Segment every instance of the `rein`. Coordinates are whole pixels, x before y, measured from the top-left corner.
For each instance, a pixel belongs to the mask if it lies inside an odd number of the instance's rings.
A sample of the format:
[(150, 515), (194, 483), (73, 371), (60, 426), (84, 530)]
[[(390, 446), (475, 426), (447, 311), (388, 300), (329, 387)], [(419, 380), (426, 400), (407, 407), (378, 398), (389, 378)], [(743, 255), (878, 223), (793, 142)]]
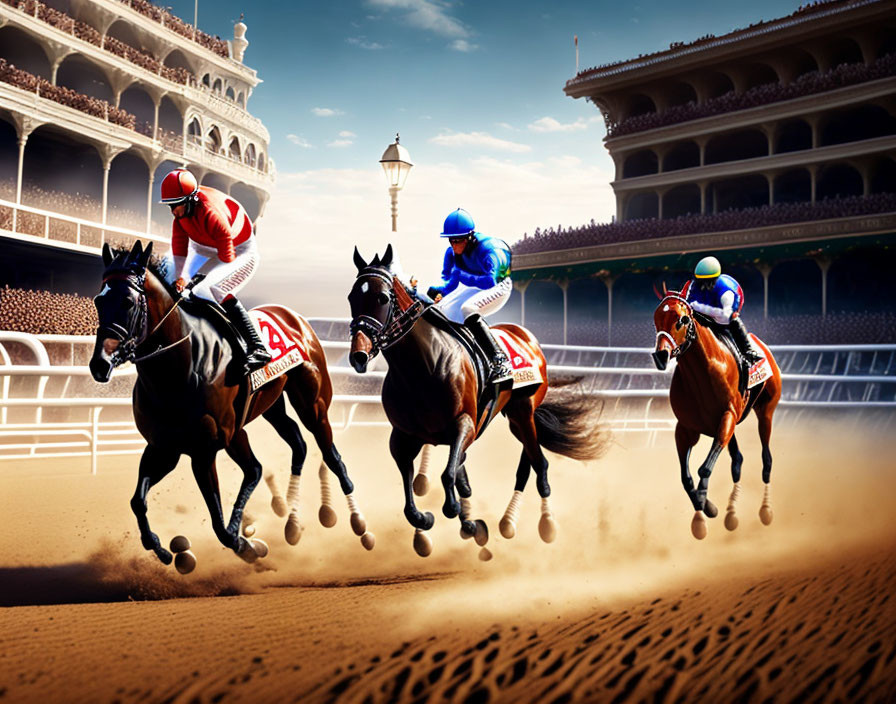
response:
[[(362, 332), (371, 340), (372, 346), (370, 357), (373, 358), (378, 352), (387, 350), (396, 343), (409, 332), (426, 309), (422, 301), (412, 299), (402, 283), (397, 277), (379, 269), (370, 269), (359, 274), (358, 279), (365, 277), (375, 277), (389, 285), (389, 307), (385, 320), (381, 322), (369, 315), (361, 314), (352, 320), (349, 331), (352, 336), (357, 332)], [(396, 309), (400, 312), (396, 315)]]

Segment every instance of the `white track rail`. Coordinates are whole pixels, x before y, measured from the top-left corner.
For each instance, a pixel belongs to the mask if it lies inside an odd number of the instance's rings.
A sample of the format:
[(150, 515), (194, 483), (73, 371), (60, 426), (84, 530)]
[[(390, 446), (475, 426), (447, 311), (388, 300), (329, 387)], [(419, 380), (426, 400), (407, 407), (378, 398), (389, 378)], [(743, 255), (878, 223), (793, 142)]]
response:
[[(68, 381), (91, 376), (84, 364), (51, 364), (47, 347), (63, 350), (70, 361), (92, 349), (94, 338), (82, 336), (41, 335), (0, 331), (0, 460), (89, 457), (91, 473), (96, 473), (98, 457), (141, 453), (145, 445), (132, 420), (102, 420), (103, 410), (131, 407), (130, 395), (114, 397), (48, 397), (46, 391), (49, 379), (61, 377)], [(549, 357), (574, 355), (579, 358), (592, 358), (594, 364), (603, 362), (608, 355), (616, 359), (634, 356), (634, 362), (646, 366), (587, 366), (563, 364), (550, 365), (549, 370), (556, 374), (596, 378), (611, 376), (628, 380), (644, 377), (657, 380), (669, 375), (650, 366), (650, 348), (543, 345)], [(607, 402), (642, 401), (643, 408), (609, 419), (608, 424), (614, 432), (648, 433), (652, 442), (658, 432), (670, 432), (675, 426), (664, 400), (669, 390), (663, 385), (656, 388), (593, 389), (588, 393)], [(386, 426), (378, 394), (335, 394), (330, 416), (335, 431), (343, 432), (352, 427)], [(896, 375), (848, 373), (850, 366), (847, 362), (842, 373), (799, 373), (782, 375), (785, 383), (850, 383), (871, 385), (896, 384)], [(896, 354), (896, 345), (864, 345), (796, 346), (772, 347), (776, 354), (877, 353), (888, 355)], [(896, 401), (783, 400), (780, 406), (801, 409), (873, 409), (896, 410)], [(45, 422), (43, 410), (60, 408), (86, 412), (87, 419), (79, 421)], [(33, 364), (13, 364), (8, 348), (11, 344), (23, 345), (33, 356)], [(34, 409), (30, 422), (9, 422), (9, 409)], [(342, 356), (349, 346), (347, 342), (325, 341), (322, 346), (332, 355)], [(34, 379), (23, 397), (13, 397), (13, 379)], [(355, 377), (355, 372), (347, 366), (330, 365), (330, 373), (335, 377)], [(135, 367), (127, 365), (115, 371), (114, 378), (136, 376)], [(382, 380), (385, 371), (368, 371), (366, 379)]]

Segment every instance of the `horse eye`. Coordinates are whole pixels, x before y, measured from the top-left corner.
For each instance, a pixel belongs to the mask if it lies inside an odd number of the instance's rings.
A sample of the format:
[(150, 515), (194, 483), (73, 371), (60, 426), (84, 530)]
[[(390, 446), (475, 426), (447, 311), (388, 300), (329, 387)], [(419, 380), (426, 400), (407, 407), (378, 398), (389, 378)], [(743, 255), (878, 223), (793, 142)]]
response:
[(686, 315), (682, 317), (680, 322), (682, 326), (686, 326), (690, 324), (690, 320), (689, 316)]
[(377, 296), (377, 300), (380, 305), (384, 305), (388, 304), (389, 300), (389, 296), (384, 292), (380, 292)]

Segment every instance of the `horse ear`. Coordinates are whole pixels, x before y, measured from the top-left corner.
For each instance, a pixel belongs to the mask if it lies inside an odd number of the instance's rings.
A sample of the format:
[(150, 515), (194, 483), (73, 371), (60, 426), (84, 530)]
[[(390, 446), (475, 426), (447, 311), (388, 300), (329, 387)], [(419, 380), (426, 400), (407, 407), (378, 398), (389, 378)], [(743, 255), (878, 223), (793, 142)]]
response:
[(381, 265), (387, 268), (391, 265), (393, 258), (393, 251), (391, 243), (387, 245), (387, 247), (381, 260)]
[(152, 254), (153, 242), (149, 242), (143, 252), (143, 255), (140, 261), (141, 265), (145, 268), (149, 261)]
[(102, 259), (104, 266), (108, 268), (114, 258), (110, 247), (108, 243), (104, 243), (102, 249)]
[(128, 261), (132, 263), (138, 261), (142, 254), (143, 250), (142, 241), (137, 240), (133, 246), (128, 258)]
[(378, 254), (375, 254), (373, 259), (371, 260), (370, 265), (371, 266), (381, 266), (381, 262), (380, 258)]
[(359, 272), (364, 269), (367, 265), (363, 258), (360, 254), (357, 246), (355, 246), (353, 256), (353, 260), (355, 265)]

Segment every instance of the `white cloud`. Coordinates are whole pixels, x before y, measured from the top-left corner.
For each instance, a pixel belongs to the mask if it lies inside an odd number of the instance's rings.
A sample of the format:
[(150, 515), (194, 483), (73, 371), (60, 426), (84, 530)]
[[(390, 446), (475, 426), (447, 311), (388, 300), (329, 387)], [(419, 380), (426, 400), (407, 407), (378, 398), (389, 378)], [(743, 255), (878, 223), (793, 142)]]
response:
[(337, 139), (339, 140), (334, 140), (326, 144), (328, 147), (341, 148), (347, 147), (352, 145), (353, 141), (350, 139)]
[(434, 0), (368, 0), (369, 5), (386, 10), (394, 10), (403, 12), (405, 21), (412, 26), (444, 37), (463, 37), (469, 33), (463, 23), (447, 14), (448, 4)]
[(534, 121), (528, 125), (528, 129), (532, 131), (541, 133), (554, 132), (568, 132), (584, 130), (588, 128), (588, 121), (581, 117), (572, 123), (562, 123), (552, 117), (546, 116)]
[(393, 242), (406, 272), (416, 274), (424, 286), (438, 278), (445, 244), (438, 236), (444, 217), (459, 205), (471, 212), (480, 231), (501, 237), (511, 244), (538, 227), (583, 225), (592, 218), (607, 223), (615, 211), (615, 199), (609, 183), (614, 176), (609, 157), (603, 156), (598, 164), (575, 163), (576, 157), (563, 157), (520, 165), (508, 159), (482, 158), (472, 160), (416, 165), (399, 197), (399, 233), (391, 233), (390, 205), (387, 185), (377, 164), (365, 169), (322, 169), (293, 173), (280, 172), (264, 217), (259, 221), (260, 270), (244, 293), (251, 304), (279, 300), (305, 315), (348, 316), (347, 295), (355, 275), (351, 253), (356, 244), (367, 260)]
[(361, 36), (359, 37), (350, 37), (346, 39), (346, 42), (351, 45), (367, 50), (381, 50), (385, 46), (377, 42), (368, 41), (365, 37)]
[(465, 53), (469, 53), (478, 49), (478, 44), (472, 44), (464, 39), (456, 39), (449, 45), (453, 50)]
[(311, 111), (313, 114), (319, 117), (330, 117), (344, 114), (342, 110), (329, 108), (314, 107)]
[(519, 131), (519, 130), (509, 123), (505, 122), (499, 122), (495, 125), (503, 129), (514, 131)]
[(342, 138), (353, 138), (357, 136), (355, 133), (347, 130), (343, 130), (338, 133), (338, 136)]
[(531, 151), (531, 147), (528, 145), (501, 139), (485, 132), (458, 133), (451, 131), (446, 131), (429, 139), (428, 141), (441, 146), (454, 147), (468, 147), (473, 146), (514, 153), (523, 153)]
[(293, 134), (289, 134), (286, 136), (288, 141), (297, 146), (304, 148), (310, 148), (313, 146), (305, 138), (298, 135)]

